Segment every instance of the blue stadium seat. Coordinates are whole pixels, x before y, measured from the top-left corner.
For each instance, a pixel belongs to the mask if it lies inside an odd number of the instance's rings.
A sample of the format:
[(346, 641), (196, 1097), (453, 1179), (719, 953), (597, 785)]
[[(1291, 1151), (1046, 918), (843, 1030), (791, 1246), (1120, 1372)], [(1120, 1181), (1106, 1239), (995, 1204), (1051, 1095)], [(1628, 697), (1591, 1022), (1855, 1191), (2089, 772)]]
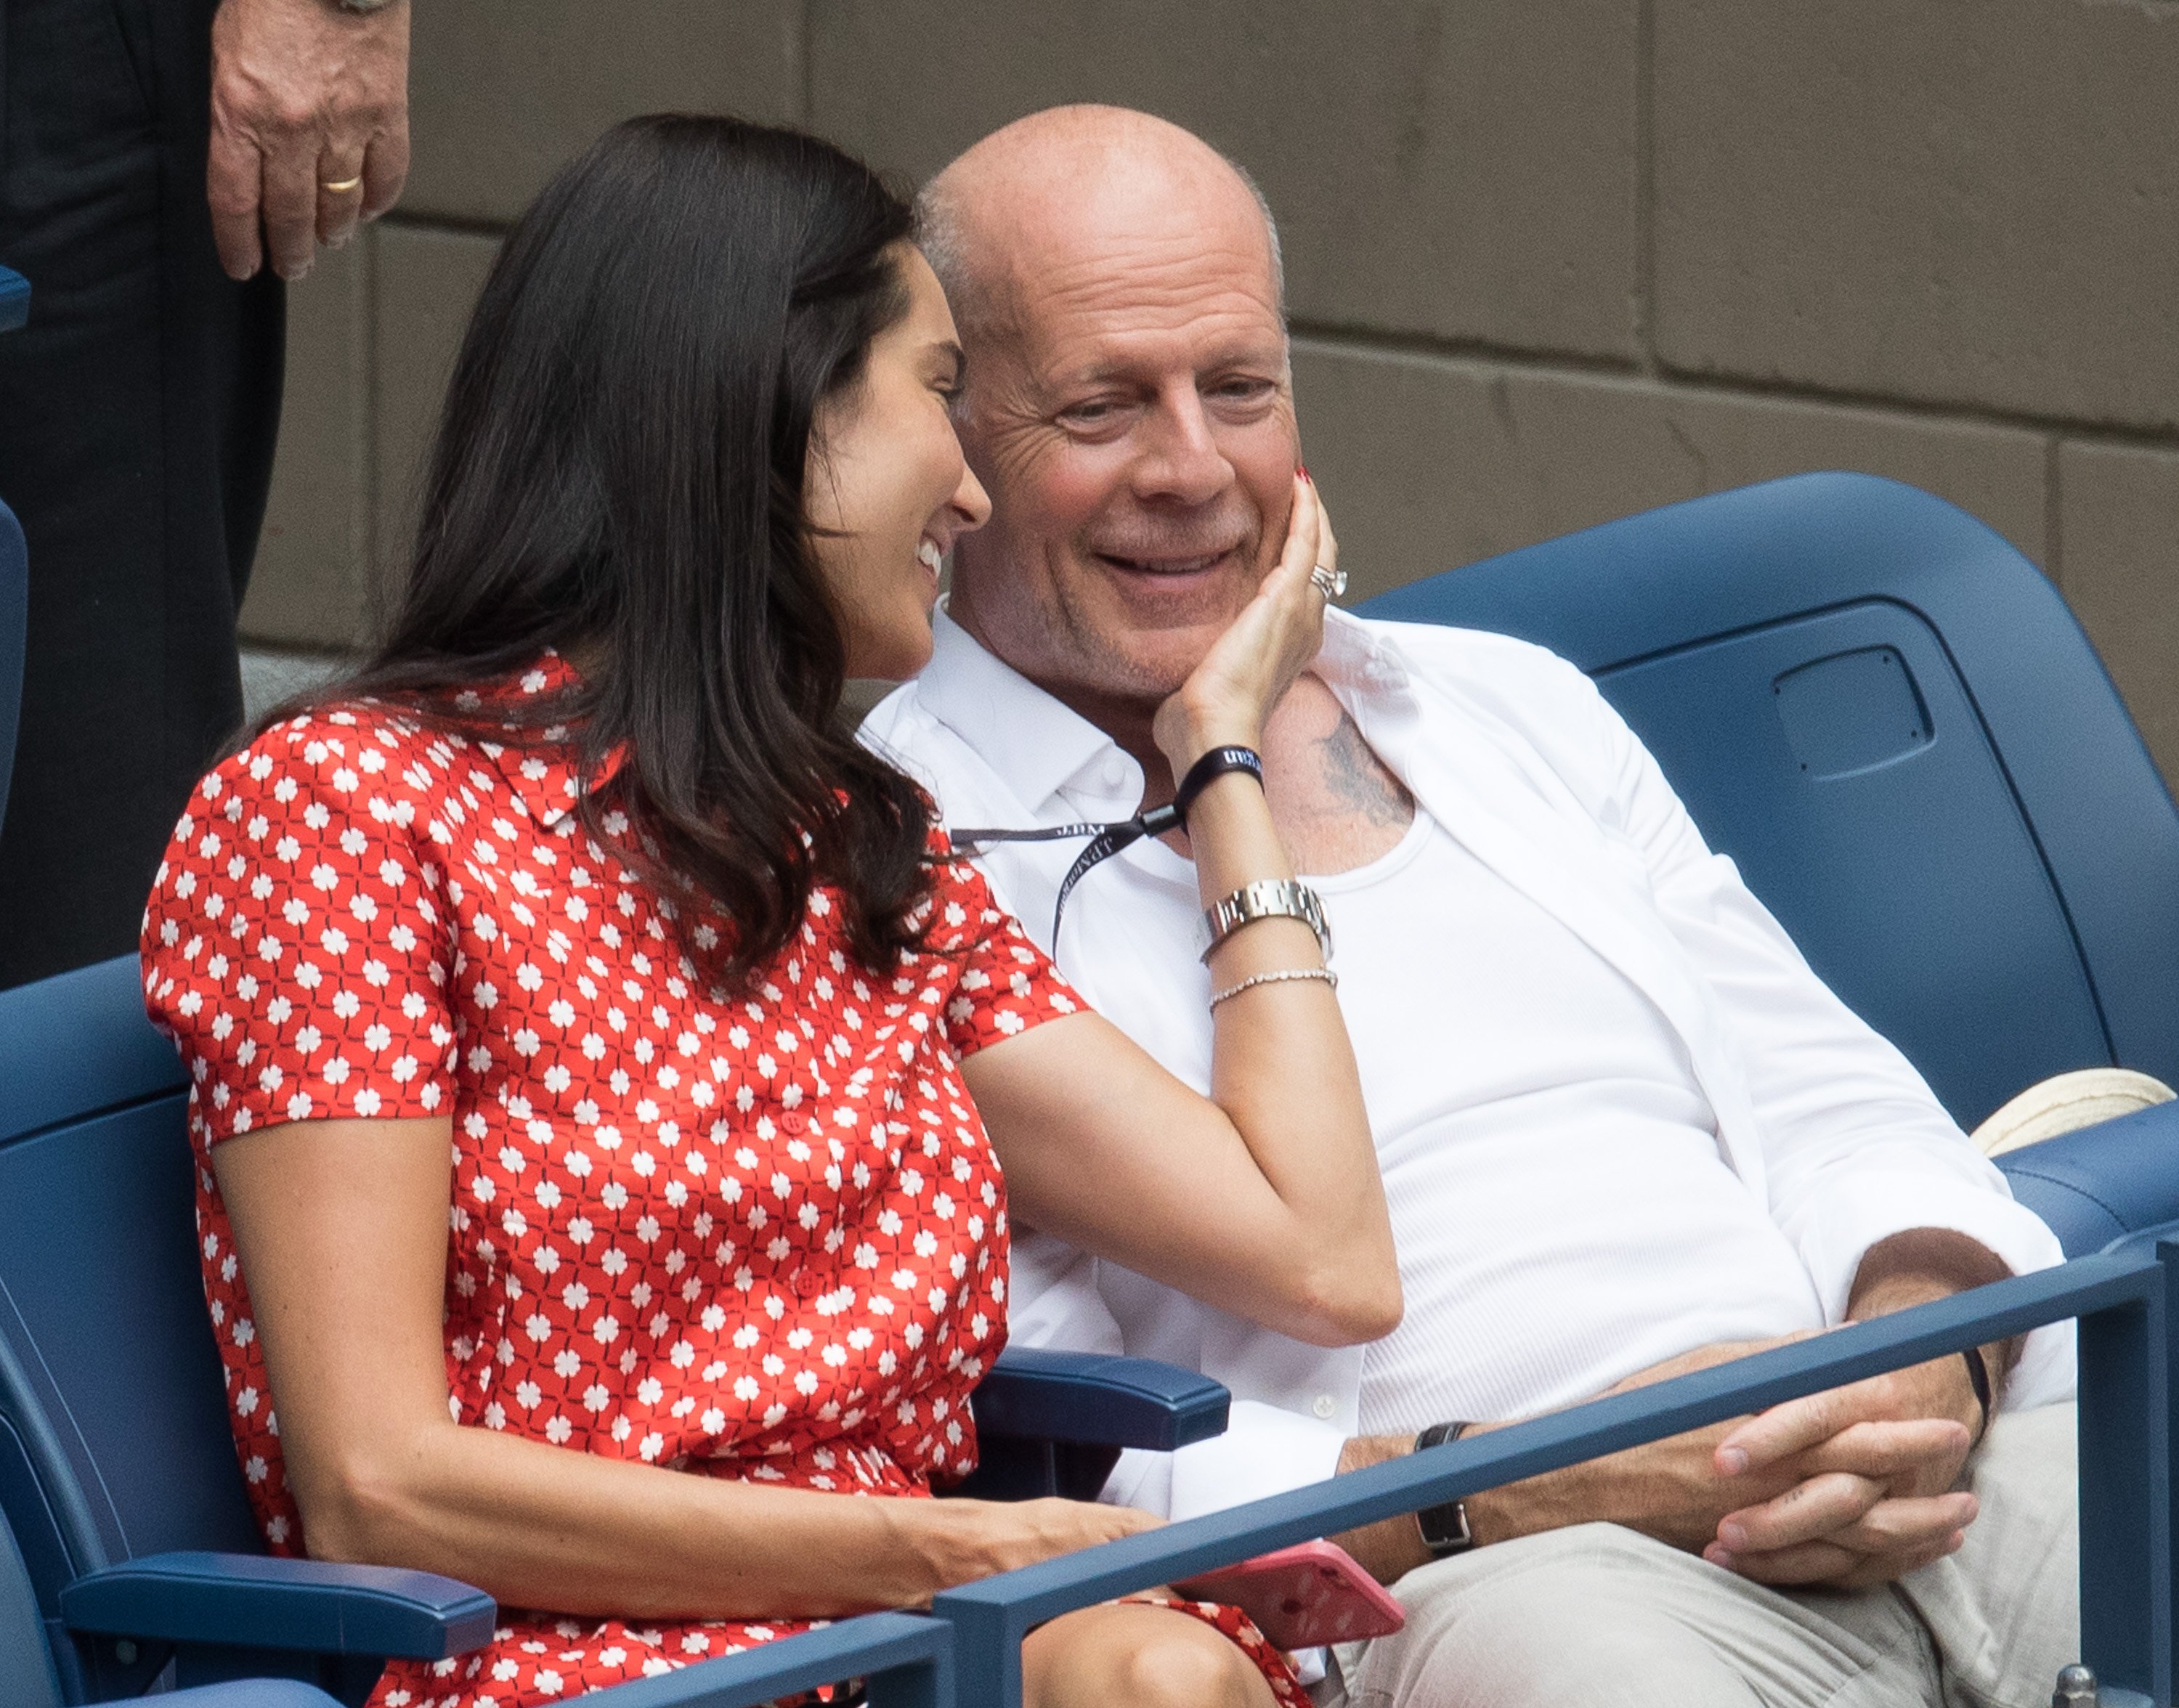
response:
[(0, 820), (4, 818), (19, 720), (27, 620), (28, 572), (24, 536), (14, 514), (4, 503), (0, 503)]
[(28, 281), (11, 268), (0, 266), (0, 331), (15, 330), (26, 324), (30, 307), (31, 290)]
[[(1804, 475), (1677, 504), (1444, 573), (1369, 602), (1365, 615), (1505, 632), (1547, 646), (1585, 670), (1657, 757), (1712, 845), (1729, 855), (1834, 990), (1907, 1054), (1957, 1120), (1971, 1127), (2024, 1087), (2068, 1069), (2123, 1065), (2179, 1084), (2179, 813), (2086, 638), (2049, 580), (2001, 537), (1952, 506), (1912, 488), (1865, 475)], [(2076, 1255), (2179, 1214), (2179, 1109), (2117, 1122), (2002, 1158), (2021, 1198), (2047, 1216)]]
[[(0, 1526), (0, 1708), (62, 1708), (63, 1700), (35, 1597), (19, 1553), (8, 1530)], [(308, 1684), (287, 1680), (241, 1680), (162, 1695), (162, 1708), (337, 1708), (332, 1698)]]
[[(19, 721), (27, 619), (28, 576), (24, 539), (18, 520), (4, 503), (0, 503), (0, 819), (4, 819)], [(19, 328), (27, 320), (30, 293), (29, 283), (11, 269), (0, 266), (0, 332)]]
[(2004, 539), (1951, 504), (1907, 486), (1865, 475), (1799, 476), (1668, 506), (1444, 573), (1369, 602), (1365, 616), (1495, 629), (1548, 646), (1587, 671), (1656, 756), (1713, 846), (1728, 854), (1836, 991), (1913, 1059), (1956, 1118), (1970, 1127), (2025, 1086), (2065, 1070), (2119, 1064), (2179, 1084), (2179, 814), (2091, 646), (2052, 584)]
[[(191, 1157), (184, 1127), (185, 1080), (175, 1050), (145, 1019), (137, 961), (131, 955), (0, 994), (0, 1497), (63, 1700), (85, 1702), (138, 1694), (173, 1659), (182, 1683), (253, 1675), (306, 1677), (347, 1701), (359, 1700), (387, 1656), (438, 1657), (475, 1646), (491, 1630), (494, 1603), (469, 1586), (423, 1574), (266, 1557), (237, 1468), (193, 1242)], [(1205, 1377), (1140, 1360), (1015, 1353), (1003, 1358), (973, 1403), (992, 1432), (1005, 1494), (1046, 1492), (1085, 1453), (1091, 1467), (1127, 1445), (1169, 1449), (1224, 1429), (1227, 1393)], [(710, 1664), (707, 1701), (757, 1701), (787, 1691), (782, 1677), (842, 1678), (865, 1639), (897, 1661), (909, 1700), (929, 1682), (930, 1621), (886, 1616), (843, 1623), (816, 1642)]]

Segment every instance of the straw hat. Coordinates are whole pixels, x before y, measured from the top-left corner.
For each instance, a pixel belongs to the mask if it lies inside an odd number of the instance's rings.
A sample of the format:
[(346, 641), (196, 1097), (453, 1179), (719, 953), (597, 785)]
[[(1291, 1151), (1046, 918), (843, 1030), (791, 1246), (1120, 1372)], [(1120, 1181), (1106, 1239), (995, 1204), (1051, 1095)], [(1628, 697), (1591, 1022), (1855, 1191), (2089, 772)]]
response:
[(2086, 1126), (2116, 1118), (2179, 1098), (2171, 1087), (2145, 1074), (2123, 1068), (2098, 1067), (2060, 1074), (2034, 1085), (2005, 1103), (1975, 1129), (1972, 1136), (1986, 1156), (1993, 1157)]

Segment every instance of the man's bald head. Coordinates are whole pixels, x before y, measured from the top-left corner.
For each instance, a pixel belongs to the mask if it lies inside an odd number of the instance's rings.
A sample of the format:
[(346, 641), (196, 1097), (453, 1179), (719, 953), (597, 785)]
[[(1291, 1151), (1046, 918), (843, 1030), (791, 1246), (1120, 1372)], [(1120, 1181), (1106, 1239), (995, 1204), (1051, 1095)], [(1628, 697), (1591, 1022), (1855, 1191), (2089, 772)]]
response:
[(996, 505), (993, 522), (956, 546), (951, 614), (1001, 658), (1108, 728), (1146, 720), (1248, 601), (1283, 545), (1297, 452), (1276, 238), (1262, 199), (1241, 169), (1179, 126), (1125, 108), (1059, 107), (1017, 121), (976, 144), (936, 178), (922, 196), (922, 243), (952, 301), (969, 360), (955, 419), (967, 457)]
[(1283, 309), (1282, 253), (1269, 201), (1245, 168), (1179, 125), (1135, 110), (1095, 103), (1047, 108), (1006, 125), (971, 146), (930, 181), (918, 198), (919, 243), (943, 283), (966, 337), (972, 320), (985, 337), (1013, 321), (1013, 287), (1024, 271), (1057, 253), (1095, 249), (1116, 226), (1135, 235), (1158, 223), (1197, 232), (1206, 212), (1258, 227), (1271, 298)]

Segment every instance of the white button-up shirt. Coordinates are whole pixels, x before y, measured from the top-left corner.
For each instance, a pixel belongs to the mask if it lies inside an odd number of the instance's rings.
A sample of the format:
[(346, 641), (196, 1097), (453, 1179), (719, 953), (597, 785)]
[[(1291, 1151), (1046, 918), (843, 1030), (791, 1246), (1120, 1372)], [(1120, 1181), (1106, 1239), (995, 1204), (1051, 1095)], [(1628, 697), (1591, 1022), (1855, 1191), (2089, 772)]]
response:
[[(1367, 621), (1331, 610), (1317, 671), (1418, 804), (1418, 828), (1387, 860), (1410, 871), (1342, 874), (1323, 883), (1398, 1245), (1408, 1314), (1396, 1334), (1371, 1348), (1320, 1349), (1289, 1339), (1018, 1226), (1010, 1329), (1018, 1342), (1164, 1358), (1225, 1382), (1237, 1402), (1227, 1435), (1170, 1455), (1128, 1454), (1106, 1495), (1183, 1518), (1329, 1476), (1349, 1435), (1463, 1417), (1516, 1415), (1590, 1396), (1658, 1360), (1704, 1344), (1838, 1322), (1863, 1254), (1889, 1234), (1924, 1226), (1960, 1230), (2023, 1273), (2061, 1261), (2058, 1243), (1952, 1122), (1905, 1059), (1829, 993), (1723, 856), (1711, 854), (1649, 753), (1578, 671), (1540, 648), (1482, 632)], [(941, 611), (932, 665), (872, 712), (864, 737), (928, 784), (949, 824), (1020, 827), (1128, 817), (1140, 805), (1141, 770), (1108, 736), (984, 650)], [(998, 892), (1090, 1002), (1190, 1085), (1208, 1087), (1211, 1037), (1194, 868), (1161, 843), (1142, 840), (1098, 868), (1075, 890), (1054, 946), (1052, 905), (1077, 844), (995, 844), (980, 861)], [(2035, 1333), (2007, 1390), (2011, 1404), (2045, 1404), (2072, 1390), (2072, 1332), (2066, 1324)]]

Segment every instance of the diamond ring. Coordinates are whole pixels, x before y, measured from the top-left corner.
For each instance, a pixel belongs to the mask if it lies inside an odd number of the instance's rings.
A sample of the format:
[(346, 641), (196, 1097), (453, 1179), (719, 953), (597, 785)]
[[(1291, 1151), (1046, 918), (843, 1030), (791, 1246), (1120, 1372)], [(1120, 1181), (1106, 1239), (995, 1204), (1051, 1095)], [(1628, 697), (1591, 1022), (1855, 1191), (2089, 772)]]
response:
[(1319, 564), (1313, 567), (1309, 575), (1310, 583), (1320, 592), (1328, 601), (1334, 600), (1344, 594), (1348, 578), (1344, 570), (1337, 570)]

